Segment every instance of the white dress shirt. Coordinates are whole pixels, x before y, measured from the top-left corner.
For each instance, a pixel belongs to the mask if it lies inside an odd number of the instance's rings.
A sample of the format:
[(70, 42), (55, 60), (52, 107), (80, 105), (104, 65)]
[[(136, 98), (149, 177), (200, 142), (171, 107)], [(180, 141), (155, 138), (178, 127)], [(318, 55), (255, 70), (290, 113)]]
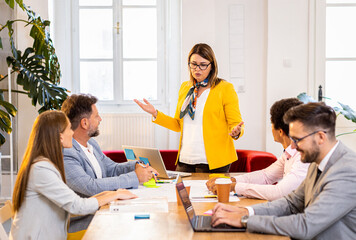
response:
[(89, 160), (93, 168), (98, 179), (102, 178), (102, 171), (97, 159), (96, 158), (93, 151), (93, 146), (88, 143), (87, 144), (88, 147), (85, 147), (82, 145), (77, 141), (77, 142), (84, 152)]

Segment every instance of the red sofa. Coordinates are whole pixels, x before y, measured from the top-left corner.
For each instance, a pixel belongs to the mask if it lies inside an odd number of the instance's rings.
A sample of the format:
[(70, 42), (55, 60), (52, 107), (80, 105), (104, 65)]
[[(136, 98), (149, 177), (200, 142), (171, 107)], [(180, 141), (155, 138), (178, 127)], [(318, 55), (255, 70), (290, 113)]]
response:
[[(238, 161), (233, 162), (230, 168), (230, 172), (250, 172), (263, 169), (275, 162), (277, 158), (271, 153), (259, 151), (251, 150), (243, 150), (239, 149), (238, 151), (237, 149)], [(175, 170), (176, 166), (175, 167), (175, 163), (177, 156), (177, 150), (160, 150), (161, 155), (164, 162), (167, 170)], [(105, 155), (112, 159), (114, 161), (119, 163), (127, 161), (123, 150), (113, 150), (109, 151), (103, 151)]]

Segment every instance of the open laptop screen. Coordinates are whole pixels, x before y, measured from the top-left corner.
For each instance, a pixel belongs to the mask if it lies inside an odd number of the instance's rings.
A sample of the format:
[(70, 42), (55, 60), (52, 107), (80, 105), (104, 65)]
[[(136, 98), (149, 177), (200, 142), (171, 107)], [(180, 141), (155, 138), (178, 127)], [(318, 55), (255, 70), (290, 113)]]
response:
[(180, 182), (176, 184), (176, 186), (177, 190), (183, 205), (186, 211), (188, 217), (193, 227), (193, 221), (195, 216), (195, 212), (192, 205), (190, 200), (189, 197), (188, 193), (183, 183), (184, 182)]

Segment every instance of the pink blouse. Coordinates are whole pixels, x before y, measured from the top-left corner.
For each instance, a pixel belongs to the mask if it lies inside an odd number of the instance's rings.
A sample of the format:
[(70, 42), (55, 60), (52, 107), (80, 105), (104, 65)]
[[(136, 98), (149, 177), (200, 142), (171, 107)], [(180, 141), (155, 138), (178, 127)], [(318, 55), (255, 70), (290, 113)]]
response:
[[(301, 158), (300, 154), (296, 149), (292, 149), (289, 145), (280, 157), (271, 165), (265, 169), (249, 173), (235, 177), (237, 182), (235, 188), (236, 193), (245, 197), (272, 200), (280, 198), (290, 193), (298, 187), (305, 178), (308, 170), (309, 164), (301, 162), (300, 158)], [(278, 184), (272, 185), (277, 182)]]

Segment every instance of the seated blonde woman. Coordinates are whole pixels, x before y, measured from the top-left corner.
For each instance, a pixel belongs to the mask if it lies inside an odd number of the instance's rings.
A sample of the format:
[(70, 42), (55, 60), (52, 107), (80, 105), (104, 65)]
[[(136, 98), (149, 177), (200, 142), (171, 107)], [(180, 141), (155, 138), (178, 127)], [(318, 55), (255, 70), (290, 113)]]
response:
[(101, 206), (117, 199), (124, 199), (135, 198), (135, 195), (126, 190), (108, 191), (98, 194), (89, 198), (81, 198), (65, 184), (65, 173), (63, 163), (62, 147), (67, 148), (72, 146), (72, 138), (73, 132), (69, 121), (64, 113), (57, 111), (48, 111), (39, 115), (35, 121), (16, 182), (13, 195), (13, 208), (15, 215), (12, 225), (10, 235), (10, 239), (42, 239), (63, 240), (67, 238), (67, 227), (69, 214), (74, 214), (83, 215), (93, 213)]

